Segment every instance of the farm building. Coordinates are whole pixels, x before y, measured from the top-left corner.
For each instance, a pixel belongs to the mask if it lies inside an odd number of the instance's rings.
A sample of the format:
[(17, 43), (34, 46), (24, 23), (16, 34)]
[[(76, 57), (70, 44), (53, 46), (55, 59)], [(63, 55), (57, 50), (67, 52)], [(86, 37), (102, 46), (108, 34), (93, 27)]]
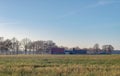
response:
[(67, 54), (74, 54), (73, 50), (65, 50), (64, 53)]
[(111, 54), (120, 54), (120, 50), (115, 50), (111, 52), (113, 53)]
[(87, 54), (87, 50), (73, 50), (74, 54)]
[(52, 48), (51, 50), (51, 54), (64, 54), (64, 48)]
[(78, 50), (72, 49), (74, 50), (65, 50), (65, 54), (87, 54), (87, 50), (82, 50), (84, 49)]

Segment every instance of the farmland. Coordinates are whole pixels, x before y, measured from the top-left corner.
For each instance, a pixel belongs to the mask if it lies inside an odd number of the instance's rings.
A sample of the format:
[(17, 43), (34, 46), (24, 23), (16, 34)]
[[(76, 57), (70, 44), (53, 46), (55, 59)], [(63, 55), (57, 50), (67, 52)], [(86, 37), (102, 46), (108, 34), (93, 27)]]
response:
[(120, 76), (120, 55), (1, 55), (0, 58), (0, 76)]

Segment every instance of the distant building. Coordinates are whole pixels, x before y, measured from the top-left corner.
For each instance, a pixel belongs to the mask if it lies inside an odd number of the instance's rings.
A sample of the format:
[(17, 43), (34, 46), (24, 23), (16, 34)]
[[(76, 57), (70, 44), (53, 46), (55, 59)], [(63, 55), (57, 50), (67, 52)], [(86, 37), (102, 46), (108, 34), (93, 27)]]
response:
[(67, 54), (74, 54), (73, 50), (65, 50), (64, 53)]
[(120, 54), (120, 50), (115, 50), (111, 52), (113, 53), (111, 54)]
[(66, 54), (64, 52), (64, 48), (52, 48), (51, 50), (51, 54)]
[(83, 49), (79, 50), (73, 50), (74, 54), (87, 54), (87, 50), (81, 50)]
[(82, 49), (78, 50), (77, 51), (74, 47), (73, 50), (65, 50), (65, 54), (87, 54), (87, 50)]

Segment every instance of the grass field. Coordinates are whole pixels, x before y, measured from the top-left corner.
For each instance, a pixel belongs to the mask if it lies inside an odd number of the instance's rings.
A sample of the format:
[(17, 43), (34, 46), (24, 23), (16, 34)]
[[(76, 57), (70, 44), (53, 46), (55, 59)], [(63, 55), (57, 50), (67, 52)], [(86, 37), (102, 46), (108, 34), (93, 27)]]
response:
[(8, 55), (8, 56), (1, 55), (0, 58), (0, 76), (120, 76), (120, 55), (25, 55), (16, 55), (12, 56)]

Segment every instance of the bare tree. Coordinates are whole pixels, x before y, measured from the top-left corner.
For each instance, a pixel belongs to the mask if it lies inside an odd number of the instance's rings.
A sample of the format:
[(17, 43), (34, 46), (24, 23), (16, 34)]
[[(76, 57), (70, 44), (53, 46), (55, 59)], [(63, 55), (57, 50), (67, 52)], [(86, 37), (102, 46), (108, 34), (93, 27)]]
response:
[(109, 54), (111, 54), (111, 53), (114, 49), (115, 48), (111, 45), (103, 45), (102, 48), (102, 50)]
[(80, 50), (80, 48), (81, 47), (77, 46), (72, 48), (76, 49), (74, 50)]
[(19, 41), (18, 41), (15, 37), (11, 39), (12, 43), (12, 51), (16, 54), (18, 54), (19, 49), (20, 45)]
[(18, 55), (18, 51), (20, 50), (20, 45), (21, 45), (19, 41), (16, 41), (16, 52)]
[(43, 53), (44, 47), (44, 41), (35, 41), (35, 45), (36, 53), (39, 53), (37, 54), (42, 53)]
[(0, 42), (4, 40), (4, 37), (0, 37)]
[(57, 47), (55, 43), (51, 40), (49, 40), (45, 42), (44, 45), (44, 50), (46, 53), (50, 53), (51, 49), (55, 47)]
[(94, 52), (97, 53), (98, 53), (99, 49), (100, 51), (99, 44), (96, 43), (93, 47)]
[(2, 37), (0, 37), (0, 51), (2, 54), (3, 50), (3, 46), (4, 38)]
[(6, 54), (8, 53), (6, 52), (9, 52), (12, 47), (12, 43), (10, 39), (6, 39), (3, 43), (3, 49)]
[(31, 42), (31, 43), (29, 47), (29, 50), (30, 48), (33, 52), (34, 55), (35, 53), (35, 41)]
[[(70, 48), (65, 46), (59, 46), (59, 48), (64, 48), (66, 50), (70, 50)], [(58, 47), (58, 46), (57, 45), (57, 47)]]
[(50, 41), (43, 41), (40, 40), (32, 42), (31, 46), (34, 52), (35, 50), (37, 54), (48, 53), (50, 52), (51, 48), (56, 47), (56, 45), (53, 41), (49, 40)]
[(21, 40), (21, 45), (23, 48), (26, 55), (27, 53), (27, 52), (29, 45), (31, 42), (31, 40), (27, 38), (25, 38)]

